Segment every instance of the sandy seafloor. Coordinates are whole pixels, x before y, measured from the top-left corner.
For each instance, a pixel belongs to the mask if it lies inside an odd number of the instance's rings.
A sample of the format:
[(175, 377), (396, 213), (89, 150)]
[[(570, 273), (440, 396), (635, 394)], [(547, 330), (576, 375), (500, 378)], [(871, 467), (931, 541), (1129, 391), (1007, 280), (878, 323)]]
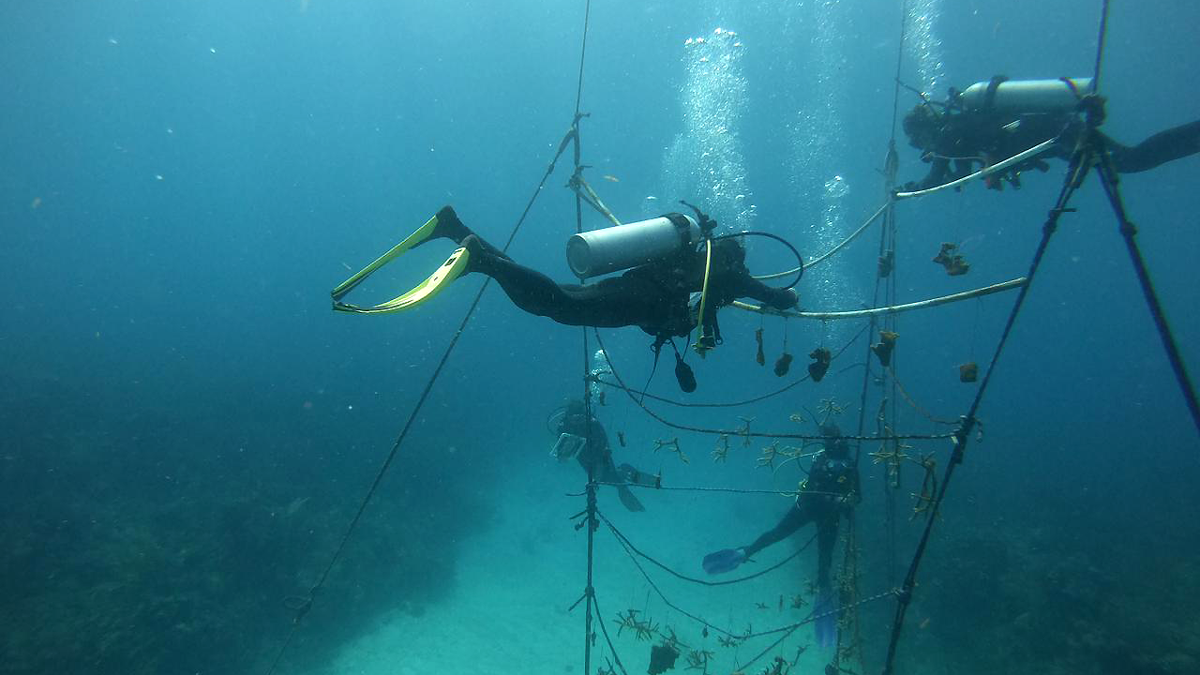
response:
[[(445, 601), (429, 605), (419, 617), (401, 610), (387, 616), (374, 630), (347, 644), (328, 669), (310, 675), (441, 675), (492, 673), (539, 675), (583, 673), (584, 605), (567, 612), (585, 588), (586, 535), (568, 519), (585, 506), (582, 497), (566, 497), (566, 492), (582, 485), (582, 472), (573, 463), (562, 467), (532, 467), (527, 476), (542, 476), (540, 484), (512, 476), (507, 498), (496, 506), (496, 526), (465, 543), (453, 592)], [(750, 541), (761, 529), (771, 526), (789, 504), (785, 498), (771, 495), (701, 498), (694, 493), (637, 491), (648, 511), (638, 514), (626, 513), (611, 487), (603, 487), (598, 506), (640, 549), (686, 575), (704, 576), (699, 563), (705, 552)], [(721, 647), (713, 631), (705, 639), (698, 624), (663, 605), (603, 524), (596, 535), (595, 588), (607, 628), (629, 673), (647, 673), (652, 642), (639, 641), (627, 630), (617, 636), (616, 614), (634, 607), (664, 629), (669, 626), (688, 647), (714, 651), (707, 673), (734, 673), (736, 655), (748, 659), (765, 648), (774, 638), (760, 638), (739, 648)], [(815, 546), (779, 570), (747, 583), (713, 589), (680, 582), (644, 563), (656, 584), (679, 607), (739, 633), (749, 626), (756, 630), (788, 624), (804, 618), (812, 605), (792, 610), (787, 599), (804, 587), (815, 560)], [(746, 671), (758, 673), (778, 654), (793, 661), (799, 647), (805, 647), (793, 672), (820, 672), (830, 655), (814, 646), (812, 625), (806, 625)], [(761, 554), (758, 563), (744, 565), (738, 572), (753, 572), (790, 554), (813, 534), (810, 527)], [(601, 633), (593, 650), (592, 673), (612, 658)], [(684, 649), (673, 672), (706, 672), (700, 668), (689, 670)], [(729, 532), (727, 523), (743, 523), (743, 532)], [(561, 477), (557, 485), (546, 484), (545, 475)], [(723, 523), (719, 531), (709, 531), (712, 522)], [(749, 509), (733, 505), (750, 499)]]

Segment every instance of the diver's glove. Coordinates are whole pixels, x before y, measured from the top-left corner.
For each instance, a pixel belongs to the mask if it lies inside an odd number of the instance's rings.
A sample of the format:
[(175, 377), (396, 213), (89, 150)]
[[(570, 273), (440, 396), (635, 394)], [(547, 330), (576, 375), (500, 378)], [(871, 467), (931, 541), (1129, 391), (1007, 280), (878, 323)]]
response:
[(734, 570), (743, 562), (747, 559), (745, 551), (742, 547), (737, 549), (726, 549), (706, 555), (702, 561), (702, 565), (706, 573), (712, 575), (725, 573)]
[(781, 311), (791, 309), (798, 305), (799, 295), (797, 291), (793, 288), (779, 289), (777, 292), (773, 293), (767, 303), (773, 308)]
[(787, 288), (779, 301), (780, 306), (777, 306), (777, 309), (784, 310), (795, 308), (798, 304), (799, 300), (799, 293), (793, 288)]

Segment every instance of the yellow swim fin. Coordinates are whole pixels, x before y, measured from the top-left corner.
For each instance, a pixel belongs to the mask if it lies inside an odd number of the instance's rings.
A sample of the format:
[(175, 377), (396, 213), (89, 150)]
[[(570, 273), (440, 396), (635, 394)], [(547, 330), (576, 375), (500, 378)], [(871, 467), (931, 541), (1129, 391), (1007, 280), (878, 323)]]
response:
[(409, 250), (435, 237), (440, 223), (444, 219), (448, 226), (462, 228), (461, 223), (451, 207), (446, 206), (398, 244), (334, 289), (331, 293), (334, 310), (358, 313), (384, 313), (400, 311), (413, 307), (436, 295), (442, 288), (463, 274), (469, 259), (469, 252), (464, 248), (459, 248), (425, 281), (402, 295), (382, 304), (372, 307), (363, 307), (341, 302), (342, 298), (373, 273)]
[(470, 254), (467, 248), (459, 247), (450, 256), (436, 271), (420, 284), (403, 294), (389, 301), (373, 307), (361, 307), (341, 302), (335, 299), (333, 306), (335, 310), (348, 312), (369, 314), (398, 312), (413, 308), (432, 298), (467, 270)]

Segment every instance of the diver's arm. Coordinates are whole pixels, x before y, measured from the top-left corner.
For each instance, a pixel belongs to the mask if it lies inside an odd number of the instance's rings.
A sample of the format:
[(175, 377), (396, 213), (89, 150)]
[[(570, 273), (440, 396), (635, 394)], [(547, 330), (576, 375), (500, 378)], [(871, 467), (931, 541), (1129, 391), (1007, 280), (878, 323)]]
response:
[(808, 513), (800, 508), (799, 503), (793, 505), (775, 526), (762, 534), (752, 543), (742, 548), (747, 559), (765, 548), (786, 538), (810, 521)]
[(793, 288), (778, 288), (769, 286), (747, 274), (739, 276), (735, 291), (736, 297), (748, 297), (763, 302), (777, 310), (786, 310), (795, 307), (798, 302), (798, 294)]
[(917, 182), (911, 182), (904, 185), (905, 191), (913, 191), (922, 190), (938, 186), (948, 182), (948, 177), (950, 173), (950, 161), (943, 157), (933, 157), (930, 161), (930, 169), (925, 178)]

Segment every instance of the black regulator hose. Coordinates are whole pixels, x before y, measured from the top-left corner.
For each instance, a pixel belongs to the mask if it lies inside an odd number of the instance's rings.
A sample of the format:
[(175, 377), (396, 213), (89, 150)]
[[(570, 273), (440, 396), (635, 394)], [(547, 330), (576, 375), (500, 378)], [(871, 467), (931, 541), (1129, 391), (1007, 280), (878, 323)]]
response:
[(796, 258), (798, 265), (796, 269), (797, 276), (791, 283), (781, 288), (790, 289), (797, 285), (801, 279), (803, 275), (805, 267), (804, 261), (798, 250), (788, 241), (782, 237), (771, 233), (756, 231), (746, 231), (737, 233), (725, 234), (712, 237), (711, 239), (715, 240), (748, 236), (759, 236), (769, 238), (778, 241), (788, 248)]

